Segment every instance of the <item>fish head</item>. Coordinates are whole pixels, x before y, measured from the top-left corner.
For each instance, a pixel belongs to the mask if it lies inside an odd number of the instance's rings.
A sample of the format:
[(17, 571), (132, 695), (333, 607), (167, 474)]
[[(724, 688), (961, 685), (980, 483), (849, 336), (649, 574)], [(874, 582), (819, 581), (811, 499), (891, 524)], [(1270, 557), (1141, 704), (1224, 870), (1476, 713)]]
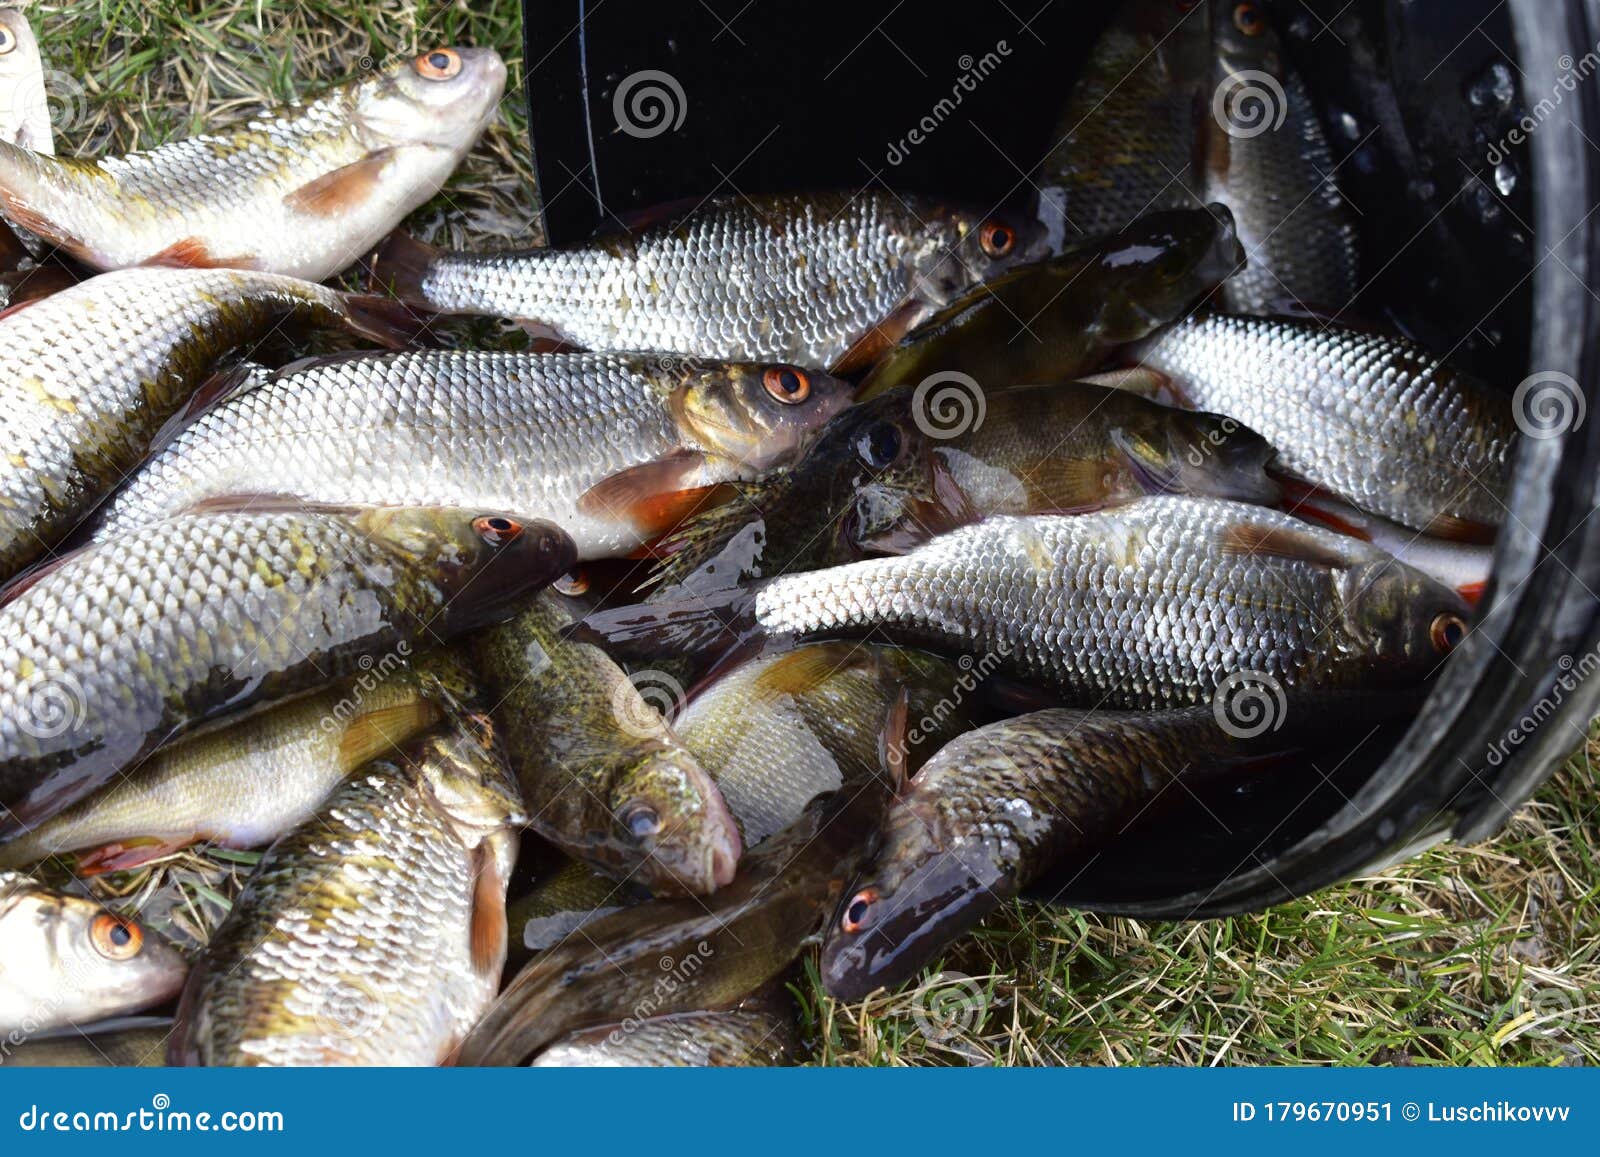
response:
[(1145, 215), (1101, 244), (1094, 260), (1093, 278), (1100, 288), (1101, 302), (1099, 327), (1106, 341), (1135, 342), (1183, 316), (1192, 304), (1245, 266), (1245, 255), (1231, 210), (1218, 202), (1201, 209), (1164, 211)]
[(677, 362), (678, 382), (671, 407), (687, 438), (700, 447), (720, 457), (743, 463), (758, 473), (793, 462), (830, 420), (848, 407), (853, 400), (854, 386), (827, 373), (786, 364), (712, 363)]
[(1212, 0), (1213, 51), (1225, 74), (1235, 76), (1247, 72), (1264, 73), (1270, 76), (1281, 78), (1284, 68), (1281, 40), (1269, 20), (1265, 5), (1255, 0)]
[(976, 285), (990, 281), (1019, 266), (1044, 259), (1050, 251), (1044, 224), (1026, 215), (999, 211), (985, 216), (966, 210), (947, 210), (929, 219), (915, 262), (917, 271), (912, 296), (928, 307), (943, 307)]
[(0, 1021), (33, 1022), (40, 1026), (84, 1023), (145, 1008), (174, 996), (182, 987), (189, 965), (178, 952), (131, 917), (117, 914), (90, 900), (25, 886), (0, 901)]
[(655, 895), (707, 895), (731, 882), (743, 848), (738, 828), (716, 785), (685, 748), (653, 746), (614, 779), (607, 802), (614, 828), (607, 840), (621, 847), (627, 861), (639, 864), (639, 876)]
[(1137, 424), (1118, 439), (1147, 493), (1173, 493), (1238, 501), (1267, 506), (1275, 505), (1281, 497), (1281, 489), (1266, 471), (1276, 451), (1261, 435), (1228, 416), (1150, 406), (1151, 421)]
[(857, 1000), (882, 987), (891, 987), (912, 979), (951, 942), (999, 905), (996, 871), (983, 854), (962, 855), (963, 848), (946, 843), (936, 817), (910, 806), (892, 811), (882, 847), (874, 863), (843, 896), (824, 935), (820, 967), (826, 992), (838, 999)]
[(482, 624), (515, 600), (545, 587), (573, 568), (578, 556), (572, 539), (555, 524), (504, 513), (445, 507), (376, 507), (360, 511), (352, 518), (360, 530), (405, 565), (434, 582), (442, 594), (452, 623), (459, 629)]
[(506, 82), (506, 66), (496, 51), (486, 48), (442, 46), (390, 64), (362, 83), (355, 95), (354, 112), (365, 133), (386, 145), (423, 145), (464, 153), (496, 113)]
[(1375, 683), (1390, 686), (1413, 685), (1429, 678), (1470, 633), (1471, 608), (1457, 592), (1373, 546), (1371, 560), (1341, 572), (1339, 592), (1344, 628), (1360, 648), (1365, 676)]

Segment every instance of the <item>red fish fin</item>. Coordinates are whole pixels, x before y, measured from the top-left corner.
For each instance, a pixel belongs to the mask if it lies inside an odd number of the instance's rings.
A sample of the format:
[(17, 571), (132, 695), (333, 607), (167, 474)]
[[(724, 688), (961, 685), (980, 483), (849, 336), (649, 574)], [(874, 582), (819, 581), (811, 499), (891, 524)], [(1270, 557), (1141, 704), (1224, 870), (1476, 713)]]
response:
[(199, 833), (186, 837), (137, 837), (111, 843), (96, 849), (75, 855), (75, 867), (79, 875), (92, 876), (114, 871), (130, 870), (177, 852), (201, 839)]
[(832, 374), (845, 375), (867, 369), (905, 337), (926, 314), (926, 309), (920, 302), (910, 301), (903, 304), (857, 339), (851, 345), (829, 370)]
[(701, 485), (693, 483), (701, 474), (707, 460), (700, 452), (683, 451), (629, 468), (599, 481), (579, 498), (577, 508), (585, 514), (628, 520), (645, 538), (657, 538), (676, 528), (686, 519), (711, 504), (723, 484)]
[(375, 759), (390, 753), (411, 737), (441, 721), (445, 712), (429, 698), (419, 697), (414, 701), (371, 711), (358, 716), (349, 723), (340, 740), (338, 755), (339, 766), (348, 773)]
[(387, 288), (403, 301), (412, 304), (429, 305), (423, 284), (438, 256), (439, 250), (401, 231), (391, 233), (374, 255), (371, 262), (372, 285)]
[(399, 349), (414, 345), (427, 332), (428, 320), (403, 303), (374, 294), (350, 294), (343, 297), (344, 317), (346, 325), (355, 333), (385, 347)]
[(1230, 526), (1221, 533), (1220, 548), (1224, 554), (1253, 556), (1298, 561), (1331, 568), (1345, 566), (1346, 559), (1310, 534), (1284, 528), (1268, 527), (1246, 523)]
[(1451, 541), (1479, 545), (1488, 545), (1494, 542), (1497, 532), (1497, 527), (1476, 521), (1449, 515), (1438, 515), (1429, 521), (1425, 528), (1425, 533)]
[(175, 243), (144, 260), (141, 264), (145, 266), (161, 266), (183, 268), (221, 268), (254, 269), (259, 267), (255, 257), (243, 256), (219, 257), (212, 255), (203, 241), (191, 236)]
[(360, 208), (368, 202), (381, 185), (383, 176), (393, 156), (393, 149), (379, 149), (356, 161), (320, 176), (285, 196), (283, 201), (291, 210), (318, 217), (330, 217)]
[(1470, 607), (1476, 608), (1481, 601), (1487, 586), (1487, 581), (1478, 581), (1460, 585), (1456, 588), (1457, 592)]
[(1313, 503), (1302, 500), (1298, 503), (1288, 504), (1288, 512), (1301, 519), (1318, 524), (1341, 534), (1363, 541), (1372, 541), (1370, 534), (1364, 529), (1336, 513)]
[(86, 248), (82, 240), (63, 231), (52, 221), (44, 210), (38, 209), (8, 190), (0, 188), (0, 204), (9, 220), (54, 244), (80, 257), (84, 256)]
[(882, 768), (889, 778), (890, 791), (898, 794), (909, 779), (910, 688), (901, 687), (887, 711), (880, 739), (880, 761)]
[(474, 852), (474, 875), (472, 909), (470, 927), (470, 948), (473, 967), (482, 976), (498, 975), (507, 952), (508, 930), (505, 896), (507, 882), (503, 879), (488, 840), (479, 843)]

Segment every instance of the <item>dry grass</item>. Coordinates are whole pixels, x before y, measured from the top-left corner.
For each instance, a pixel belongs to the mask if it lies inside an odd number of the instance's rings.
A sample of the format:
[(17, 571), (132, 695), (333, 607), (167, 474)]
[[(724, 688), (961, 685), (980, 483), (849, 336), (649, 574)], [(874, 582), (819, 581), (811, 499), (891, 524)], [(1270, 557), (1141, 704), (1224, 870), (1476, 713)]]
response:
[[(1005, 1063), (1136, 1064), (1564, 1064), (1600, 1062), (1600, 876), (1590, 849), (1600, 844), (1600, 791), (1593, 744), (1543, 789), (1500, 838), (1483, 846), (1438, 848), (1390, 871), (1258, 915), (1195, 925), (1150, 924), (1014, 905), (952, 951), (943, 967), (975, 977), (843, 1006), (824, 997), (811, 970), (795, 985), (820, 1062), (841, 1064)], [(60, 151), (93, 154), (142, 147), (246, 119), (259, 105), (302, 97), (358, 71), (362, 61), (445, 41), (495, 45), (512, 75), (500, 118), (446, 191), (410, 222), (419, 235), (469, 247), (535, 243), (533, 179), (524, 138), (520, 17), (516, 0), (444, 4), (383, 0), (211, 2), (204, 0), (85, 0), (31, 5), (48, 67), (80, 81), (83, 93), (58, 132)], [(222, 915), (254, 857), (184, 854), (150, 871), (98, 881), (95, 889), (135, 900), (163, 929), (193, 943)]]

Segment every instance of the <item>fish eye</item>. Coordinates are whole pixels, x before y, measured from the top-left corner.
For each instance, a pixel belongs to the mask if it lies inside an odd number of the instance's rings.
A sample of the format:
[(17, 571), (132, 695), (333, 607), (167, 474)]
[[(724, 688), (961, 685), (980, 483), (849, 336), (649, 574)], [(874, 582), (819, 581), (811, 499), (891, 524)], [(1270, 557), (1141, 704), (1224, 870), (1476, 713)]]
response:
[(861, 436), (857, 444), (858, 454), (867, 465), (876, 469), (884, 469), (893, 463), (899, 455), (902, 441), (899, 430), (890, 422), (879, 422)]
[(983, 224), (979, 237), (981, 247), (986, 254), (993, 258), (1005, 257), (1015, 247), (1016, 235), (1014, 230), (1003, 222), (989, 221)]
[(422, 77), (432, 80), (447, 80), (456, 76), (461, 70), (462, 62), (458, 52), (449, 48), (438, 48), (415, 57), (412, 63), (414, 70)]
[(1266, 23), (1258, 7), (1252, 3), (1240, 3), (1234, 8), (1233, 15), (1234, 24), (1240, 32), (1247, 36), (1254, 37), (1265, 31)]
[(552, 585), (557, 592), (568, 597), (577, 597), (587, 593), (590, 587), (590, 579), (585, 569), (578, 568), (557, 579)]
[(868, 888), (855, 894), (848, 903), (841, 918), (840, 926), (842, 931), (848, 934), (854, 934), (863, 930), (871, 921), (873, 906), (880, 897), (876, 889)]
[(101, 913), (92, 920), (89, 931), (92, 945), (99, 954), (110, 960), (126, 960), (138, 955), (142, 948), (143, 938), (142, 932), (137, 924), (111, 913)]
[(773, 398), (786, 405), (795, 405), (805, 402), (811, 394), (811, 384), (808, 376), (804, 371), (791, 366), (781, 365), (767, 368), (763, 376), (764, 387)]
[(1435, 649), (1442, 654), (1447, 654), (1459, 646), (1466, 636), (1467, 624), (1460, 616), (1447, 612), (1435, 617), (1430, 626), (1430, 637)]
[(0, 55), (7, 55), (17, 47), (18, 39), (10, 28), (0, 25)]
[(620, 818), (623, 825), (635, 839), (645, 839), (656, 834), (662, 828), (659, 814), (651, 807), (641, 804), (625, 809)]
[(523, 525), (510, 517), (497, 516), (482, 516), (474, 519), (472, 525), (474, 531), (485, 544), (496, 547), (507, 544), (519, 537), (523, 530)]

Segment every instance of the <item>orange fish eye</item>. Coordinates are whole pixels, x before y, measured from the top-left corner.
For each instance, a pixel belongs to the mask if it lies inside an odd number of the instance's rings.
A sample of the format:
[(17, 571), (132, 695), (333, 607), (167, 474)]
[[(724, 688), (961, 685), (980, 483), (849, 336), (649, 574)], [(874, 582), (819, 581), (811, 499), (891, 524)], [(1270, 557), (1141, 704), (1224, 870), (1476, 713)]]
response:
[(504, 516), (494, 515), (475, 518), (472, 523), (473, 530), (485, 544), (496, 547), (508, 544), (520, 536), (524, 528), (520, 522)]
[(1235, 8), (1233, 14), (1233, 21), (1240, 32), (1247, 36), (1254, 37), (1265, 31), (1266, 25), (1265, 19), (1255, 4), (1251, 3), (1240, 3)]
[(447, 80), (453, 78), (460, 72), (462, 65), (461, 57), (454, 49), (441, 47), (419, 55), (412, 62), (414, 70), (422, 77), (432, 80)]
[(879, 892), (873, 888), (866, 888), (854, 895), (846, 906), (840, 921), (841, 930), (849, 935), (860, 932), (870, 924), (873, 906), (879, 898)]
[(1442, 654), (1447, 654), (1454, 650), (1465, 638), (1468, 630), (1466, 622), (1459, 616), (1448, 612), (1444, 612), (1435, 617), (1430, 626), (1430, 638), (1436, 650)]
[(143, 934), (138, 924), (112, 913), (107, 912), (96, 915), (91, 922), (89, 930), (91, 943), (97, 952), (107, 959), (120, 961), (130, 959), (138, 955), (142, 948)]
[(811, 384), (808, 375), (803, 370), (787, 365), (770, 366), (764, 372), (763, 383), (766, 390), (773, 398), (786, 405), (796, 405), (805, 402), (811, 394)]
[(982, 249), (989, 257), (998, 258), (1009, 254), (1015, 246), (1016, 234), (1009, 226), (1001, 222), (989, 221), (983, 224), (979, 237)]

